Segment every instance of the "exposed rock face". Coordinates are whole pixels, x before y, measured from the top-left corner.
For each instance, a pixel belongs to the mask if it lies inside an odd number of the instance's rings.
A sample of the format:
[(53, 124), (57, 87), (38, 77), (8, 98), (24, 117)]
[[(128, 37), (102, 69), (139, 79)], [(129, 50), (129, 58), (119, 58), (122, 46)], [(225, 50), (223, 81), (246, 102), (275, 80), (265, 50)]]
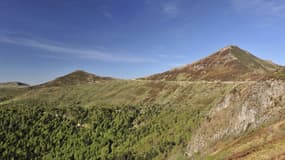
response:
[(252, 129), (259, 127), (263, 124), (269, 122), (277, 120), (283, 116), (282, 112), (285, 111), (285, 82), (279, 81), (265, 81), (263, 82), (257, 82), (249, 84), (241, 84), (233, 89), (231, 93), (227, 95), (217, 104), (213, 107), (204, 121), (193, 137), (187, 148), (187, 155), (191, 156), (195, 153), (203, 151), (203, 155), (208, 151), (210, 146), (216, 142), (230, 136), (237, 136), (246, 131)]

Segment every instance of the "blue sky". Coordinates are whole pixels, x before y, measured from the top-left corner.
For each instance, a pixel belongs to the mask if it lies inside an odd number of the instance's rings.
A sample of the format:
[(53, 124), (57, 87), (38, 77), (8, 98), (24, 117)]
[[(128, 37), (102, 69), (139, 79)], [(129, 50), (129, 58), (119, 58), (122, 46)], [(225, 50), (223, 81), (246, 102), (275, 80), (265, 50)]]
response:
[(221, 0), (217, 1), (209, 0), (59, 0), (2, 0), (0, 5), (0, 81), (21, 81), (33, 84), (44, 82), (78, 69), (85, 70), (99, 75), (123, 78), (136, 78), (160, 72), (192, 62), (204, 57), (227, 45), (237, 45), (264, 59), (272, 60), (279, 64), (285, 65), (285, 1), (279, 0)]

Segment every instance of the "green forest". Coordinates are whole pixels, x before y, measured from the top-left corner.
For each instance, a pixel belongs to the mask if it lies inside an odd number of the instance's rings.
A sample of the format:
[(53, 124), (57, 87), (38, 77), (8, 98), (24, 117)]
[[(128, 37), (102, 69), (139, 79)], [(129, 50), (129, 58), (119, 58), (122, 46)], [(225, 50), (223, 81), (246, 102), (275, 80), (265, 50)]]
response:
[[(80, 106), (66, 107), (52, 107), (43, 103), (36, 105), (29, 102), (19, 104), (10, 104), (2, 107), (0, 111), (0, 136), (1, 140), (0, 145), (0, 149), (1, 159), (157, 159), (161, 159), (167, 156), (172, 150), (179, 151), (181, 159), (183, 156), (183, 151), (191, 135), (191, 128), (195, 126), (196, 122), (199, 118), (199, 111), (195, 112), (191, 112), (192, 118), (188, 119), (179, 119), (175, 110), (170, 107), (150, 106), (122, 106), (118, 107), (114, 106), (107, 107), (103, 106), (97, 106), (85, 108)], [(187, 130), (190, 134), (182, 134)], [(179, 121), (179, 125), (183, 124), (186, 126), (177, 126)], [(181, 132), (176, 131), (181, 130)]]

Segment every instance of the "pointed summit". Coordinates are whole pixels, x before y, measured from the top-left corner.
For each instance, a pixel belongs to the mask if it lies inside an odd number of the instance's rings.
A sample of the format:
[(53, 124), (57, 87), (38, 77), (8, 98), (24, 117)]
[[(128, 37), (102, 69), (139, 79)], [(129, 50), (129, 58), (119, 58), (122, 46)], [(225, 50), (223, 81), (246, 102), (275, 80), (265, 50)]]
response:
[(114, 78), (108, 77), (103, 77), (80, 70), (76, 70), (76, 71), (70, 73), (64, 76), (57, 78), (54, 80), (48, 82), (41, 85), (40, 86), (48, 87), (51, 86), (60, 86), (69, 85), (86, 84), (91, 84), (97, 81), (107, 80), (111, 80)]
[(240, 48), (237, 46), (231, 45), (221, 49), (213, 54), (207, 57), (196, 62), (179, 68), (175, 68), (166, 72), (149, 76), (143, 79), (154, 80), (188, 80), (192, 81), (201, 80), (213, 81), (217, 80), (224, 81), (236, 81), (253, 80), (257, 80), (265, 77), (272, 74), (278, 70), (282, 67), (275, 64), (265, 60), (263, 60)]

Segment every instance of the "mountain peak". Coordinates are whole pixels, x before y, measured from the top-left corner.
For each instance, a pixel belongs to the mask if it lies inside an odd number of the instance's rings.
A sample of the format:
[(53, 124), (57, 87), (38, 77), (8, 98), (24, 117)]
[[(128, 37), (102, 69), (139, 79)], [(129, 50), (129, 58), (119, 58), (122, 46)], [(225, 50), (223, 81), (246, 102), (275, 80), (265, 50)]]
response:
[(68, 74), (91, 74), (83, 70), (76, 70), (70, 73)]
[(149, 76), (144, 79), (157, 80), (188, 80), (192, 81), (201, 80), (213, 81), (217, 80), (226, 81), (236, 81), (253, 80), (257, 80), (265, 77), (272, 74), (277, 71), (281, 67), (275, 64), (259, 58), (255, 56), (247, 51), (240, 48), (234, 45), (230, 45), (223, 48), (217, 51), (209, 56), (191, 64), (189, 64), (183, 67), (175, 68), (171, 70), (162, 73)]
[(76, 70), (62, 77), (59, 78), (61, 78), (66, 77), (64, 78), (68, 77), (72, 77), (70, 76), (74, 77), (78, 76), (78, 77), (82, 76), (80, 77), (89, 76), (97, 76), (97, 75), (90, 73), (87, 72), (83, 70)]
[(193, 64), (188, 64), (191, 65), (195, 65), (193, 66), (201, 65), (209, 67), (223, 67), (228, 64), (239, 59), (239, 57), (245, 54), (247, 54), (247, 52), (243, 50), (236, 46), (232, 45), (228, 46), (227, 46), (217, 51), (209, 56), (204, 58)]
[(238, 46), (234, 45), (229, 45), (219, 50), (222, 51), (231, 50), (236, 49), (240, 49)]
[(68, 74), (51, 81), (43, 84), (39, 86), (62, 86), (69, 85), (86, 84), (90, 84), (94, 83), (98, 81), (107, 80), (113, 80), (113, 78), (109, 77), (104, 77), (98, 76), (94, 74), (86, 72), (87, 71), (80, 70), (76, 70)]
[(236, 57), (237, 58), (238, 58), (237, 54), (241, 54), (239, 55), (243, 54), (250, 55), (254, 56), (247, 51), (243, 49), (242, 49), (239, 47), (235, 45), (231, 45), (227, 46), (223, 48), (222, 48), (213, 54), (219, 54), (226, 55), (231, 54), (231, 55)]

